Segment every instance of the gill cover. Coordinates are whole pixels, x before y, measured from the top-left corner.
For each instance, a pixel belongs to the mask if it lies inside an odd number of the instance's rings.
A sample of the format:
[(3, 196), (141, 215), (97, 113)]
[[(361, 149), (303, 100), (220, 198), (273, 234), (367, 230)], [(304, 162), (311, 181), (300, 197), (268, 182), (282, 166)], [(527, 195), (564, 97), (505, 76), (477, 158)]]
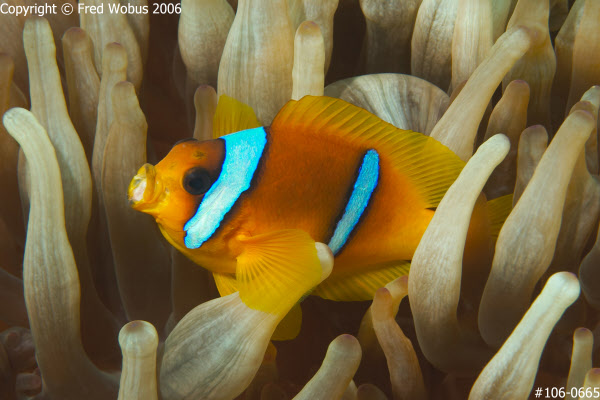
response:
[(242, 193), (250, 188), (251, 181), (257, 169), (267, 141), (266, 132), (262, 126), (224, 136), (220, 139), (225, 140), (225, 156), (219, 178), (205, 194), (195, 214), (184, 226), (186, 247), (190, 249), (198, 248), (215, 233), (226, 215), (231, 209)]

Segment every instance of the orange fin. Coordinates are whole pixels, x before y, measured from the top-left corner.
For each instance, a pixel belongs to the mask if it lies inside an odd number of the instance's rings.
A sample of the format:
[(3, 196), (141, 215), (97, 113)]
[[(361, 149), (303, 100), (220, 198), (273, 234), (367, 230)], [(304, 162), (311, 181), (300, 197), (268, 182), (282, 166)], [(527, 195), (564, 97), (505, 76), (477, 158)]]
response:
[(288, 102), (276, 116), (271, 127), (273, 134), (283, 135), (288, 134), (315, 135), (322, 137), (326, 135), (341, 137), (366, 149), (375, 149), (380, 155), (383, 162), (389, 162), (394, 169), (405, 176), (423, 198), (424, 209), (436, 207), (449, 187), (457, 178), (465, 163), (449, 149), (434, 139), (419, 133), (397, 128), (365, 110), (339, 99), (324, 97), (305, 96), (301, 100)]
[(488, 211), (490, 222), (491, 235), (495, 241), (496, 240), (503, 225), (503, 224), (512, 210), (513, 195), (509, 194), (494, 199), (487, 202)]
[(357, 301), (372, 300), (375, 293), (378, 289), (401, 276), (408, 275), (410, 265), (410, 261), (395, 261), (397, 262), (383, 264), (381, 267), (373, 266), (374, 269), (339, 277), (333, 276), (327, 279), (316, 288), (312, 294), (317, 295), (326, 299), (338, 301)]
[(213, 275), (217, 288), (221, 297), (226, 296), (233, 293), (238, 291), (235, 275), (231, 274), (218, 273), (214, 272)]
[(226, 95), (221, 95), (218, 101), (213, 121), (213, 138), (217, 138), (231, 133), (253, 128), (260, 127), (261, 125), (251, 107), (233, 98)]
[(272, 336), (271, 340), (281, 341), (290, 340), (296, 338), (300, 332), (302, 321), (302, 312), (300, 304), (295, 304), (292, 308), (288, 313), (279, 323), (277, 327)]
[[(272, 340), (282, 341), (291, 340), (298, 336), (301, 328), (302, 318), (302, 312), (299, 304), (295, 304), (292, 308), (282, 320), (281, 320), (272, 336)], [(238, 291), (237, 284), (235, 276), (231, 274), (213, 273), (213, 274), (220, 296), (226, 296)]]
[(314, 240), (304, 231), (293, 229), (287, 229), (240, 239), (245, 248), (237, 259), (236, 280), (241, 299), (248, 307), (273, 314), (284, 315), (308, 292), (320, 283), (322, 276), (322, 270)]

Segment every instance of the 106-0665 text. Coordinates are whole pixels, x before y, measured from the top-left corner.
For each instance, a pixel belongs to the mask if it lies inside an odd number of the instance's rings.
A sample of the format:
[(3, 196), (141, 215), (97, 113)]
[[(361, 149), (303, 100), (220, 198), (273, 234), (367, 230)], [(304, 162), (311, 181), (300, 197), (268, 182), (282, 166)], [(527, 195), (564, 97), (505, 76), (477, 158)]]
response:
[(564, 399), (567, 394), (574, 399), (600, 399), (600, 389), (597, 387), (592, 388), (590, 387), (582, 387), (578, 388), (574, 387), (570, 388), (558, 387), (548, 387), (546, 388), (538, 387), (534, 390), (535, 398), (550, 399)]

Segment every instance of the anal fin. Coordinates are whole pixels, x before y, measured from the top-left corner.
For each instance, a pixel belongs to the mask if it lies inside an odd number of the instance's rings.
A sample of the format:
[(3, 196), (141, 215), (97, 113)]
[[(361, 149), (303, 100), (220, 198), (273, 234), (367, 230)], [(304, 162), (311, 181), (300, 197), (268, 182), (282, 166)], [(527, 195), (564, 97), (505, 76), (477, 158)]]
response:
[[(291, 340), (298, 336), (301, 328), (302, 320), (302, 311), (299, 303), (296, 303), (287, 314), (280, 322), (272, 336), (272, 340), (282, 341), (287, 340)], [(238, 291), (238, 285), (235, 278), (235, 275), (231, 274), (213, 273), (214, 279), (221, 296), (226, 296)]]
[(319, 285), (312, 294), (317, 295), (326, 299), (338, 301), (357, 301), (372, 300), (376, 291), (390, 282), (403, 275), (408, 275), (410, 267), (410, 262), (401, 260), (374, 266), (370, 269), (363, 271), (346, 275), (338, 276), (331, 276)]
[(292, 308), (284, 318), (280, 322), (273, 334), (271, 340), (280, 341), (291, 340), (297, 337), (300, 332), (302, 321), (302, 312), (300, 304), (295, 304)]
[(241, 299), (248, 307), (273, 314), (284, 315), (308, 292), (318, 285), (322, 279), (322, 270), (314, 240), (304, 231), (292, 229), (287, 229), (239, 239), (244, 249), (237, 259), (236, 280)]

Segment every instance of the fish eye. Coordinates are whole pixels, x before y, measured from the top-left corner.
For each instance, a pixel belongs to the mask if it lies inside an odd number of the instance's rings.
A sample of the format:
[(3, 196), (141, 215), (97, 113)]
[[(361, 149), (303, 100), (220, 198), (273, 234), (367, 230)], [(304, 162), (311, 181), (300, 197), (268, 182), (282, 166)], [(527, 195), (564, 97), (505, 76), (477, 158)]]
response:
[(193, 195), (200, 195), (205, 193), (209, 190), (212, 185), (212, 182), (208, 171), (201, 167), (194, 167), (185, 172), (183, 179), (183, 188), (189, 193)]

